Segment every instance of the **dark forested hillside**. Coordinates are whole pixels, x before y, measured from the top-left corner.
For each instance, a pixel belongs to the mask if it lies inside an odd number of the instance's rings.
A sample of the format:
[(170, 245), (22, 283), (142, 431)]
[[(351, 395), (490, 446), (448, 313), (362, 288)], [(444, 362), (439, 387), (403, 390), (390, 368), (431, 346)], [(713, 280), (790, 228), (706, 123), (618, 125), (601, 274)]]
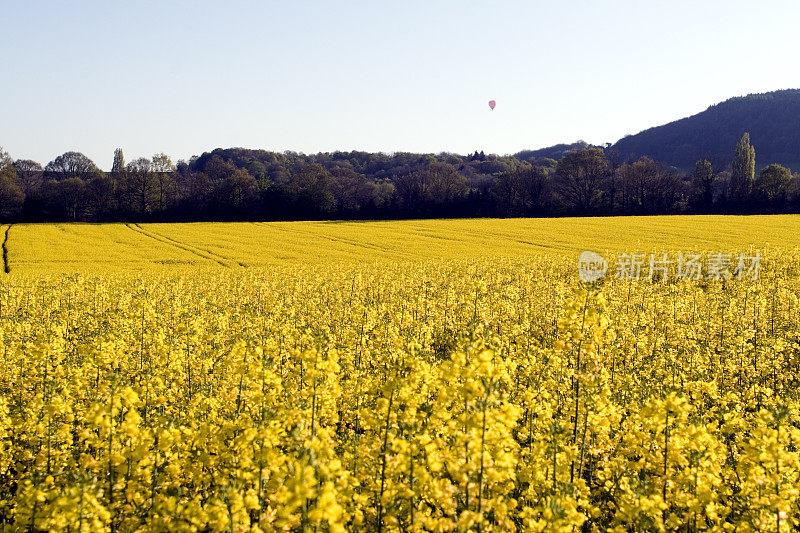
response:
[(749, 132), (751, 142), (756, 148), (756, 167), (760, 169), (774, 162), (794, 169), (800, 167), (800, 89), (790, 89), (729, 99), (695, 115), (625, 137), (612, 146), (626, 158), (635, 158), (645, 155), (683, 170), (688, 170), (700, 159), (709, 159), (717, 170), (729, 165), (733, 155), (732, 148), (745, 132)]

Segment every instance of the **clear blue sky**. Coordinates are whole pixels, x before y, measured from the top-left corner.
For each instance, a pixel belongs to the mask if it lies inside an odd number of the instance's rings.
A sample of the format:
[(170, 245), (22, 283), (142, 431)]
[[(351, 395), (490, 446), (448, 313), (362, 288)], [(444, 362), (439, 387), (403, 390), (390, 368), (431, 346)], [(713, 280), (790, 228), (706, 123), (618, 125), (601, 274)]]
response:
[[(64, 151), (80, 150), (103, 168), (110, 168), (115, 147), (122, 147), (128, 160), (164, 151), (176, 160), (219, 147), (245, 147), (309, 152), (357, 149), (371, 151), (470, 152), (476, 149), (500, 154), (582, 139), (593, 143), (612, 142), (624, 135), (695, 113), (731, 96), (800, 86), (800, 3), (795, 1), (611, 1), (515, 2), (419, 1), (390, 2), (218, 1), (0, 1), (0, 56), (2, 60), (0, 143), (14, 158), (30, 158), (45, 164)], [(492, 112), (486, 103), (493, 98), (498, 104)]]

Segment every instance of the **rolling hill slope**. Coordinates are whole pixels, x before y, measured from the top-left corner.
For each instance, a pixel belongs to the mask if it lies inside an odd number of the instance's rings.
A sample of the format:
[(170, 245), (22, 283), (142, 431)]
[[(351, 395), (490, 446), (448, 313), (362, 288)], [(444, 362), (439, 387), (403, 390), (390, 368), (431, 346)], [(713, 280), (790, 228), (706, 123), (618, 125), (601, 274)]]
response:
[(773, 163), (778, 163), (800, 171), (800, 89), (784, 90), (733, 98), (712, 106), (703, 112), (620, 139), (612, 148), (618, 150), (624, 158), (634, 158), (645, 155), (683, 170), (689, 170), (699, 158), (708, 158), (719, 170), (730, 164), (736, 143), (745, 131), (750, 133), (751, 141), (756, 150), (756, 167), (761, 168)]

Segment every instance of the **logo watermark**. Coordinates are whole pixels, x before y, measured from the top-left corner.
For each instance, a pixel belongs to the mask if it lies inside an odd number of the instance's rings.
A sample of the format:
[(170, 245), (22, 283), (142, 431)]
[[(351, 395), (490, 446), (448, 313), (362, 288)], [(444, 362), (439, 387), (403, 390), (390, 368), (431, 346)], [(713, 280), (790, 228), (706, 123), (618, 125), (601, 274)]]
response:
[(579, 276), (582, 281), (587, 282), (593, 282), (605, 277), (608, 267), (608, 262), (598, 253), (591, 251), (583, 251), (579, 257), (578, 264)]
[(759, 277), (762, 256), (758, 253), (752, 256), (741, 253), (737, 255), (719, 252), (707, 254), (704, 258), (700, 253), (680, 253), (671, 256), (666, 253), (659, 254), (651, 253), (648, 258), (645, 254), (629, 253), (622, 253), (617, 256), (614, 268), (609, 268), (609, 262), (598, 253), (591, 251), (583, 251), (578, 258), (578, 271), (580, 279), (585, 282), (593, 282), (604, 278), (609, 271), (614, 279), (627, 280), (661, 280), (676, 279), (718, 281), (733, 279), (741, 281), (747, 279), (755, 281)]

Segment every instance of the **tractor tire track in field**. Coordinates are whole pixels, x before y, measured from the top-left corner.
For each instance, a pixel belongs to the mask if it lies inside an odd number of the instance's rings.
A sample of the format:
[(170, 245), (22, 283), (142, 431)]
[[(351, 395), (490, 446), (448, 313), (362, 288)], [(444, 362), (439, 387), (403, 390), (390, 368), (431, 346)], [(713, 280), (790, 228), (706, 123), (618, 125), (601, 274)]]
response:
[[(507, 234), (500, 232), (500, 233), (492, 231), (482, 231), (466, 228), (458, 230), (465, 234), (468, 234), (480, 237), (491, 237), (495, 239), (504, 239), (509, 241), (541, 248), (561, 251), (574, 249), (579, 249), (577, 248), (565, 248), (564, 246), (539, 243), (516, 238)], [(436, 238), (440, 238), (429, 234), (421, 233), (421, 235)], [(457, 239), (448, 239), (451, 240), (459, 240)], [(462, 240), (461, 242), (466, 242)]]
[(147, 231), (158, 237), (171, 241), (174, 245), (189, 248), (198, 252), (208, 254), (213, 259), (218, 262), (222, 261), (237, 264), (242, 267), (247, 267), (248, 265), (235, 259), (212, 251), (207, 249), (184, 242), (151, 230), (145, 230), (138, 224), (133, 224), (142, 231)]
[(387, 247), (383, 247), (372, 243), (360, 241), (343, 237), (338, 237), (321, 234), (306, 230), (292, 229), (285, 228), (265, 222), (256, 222), (255, 224), (265, 227), (269, 227), (286, 233), (304, 236), (308, 236), (326, 240), (359, 248), (363, 248), (396, 255), (400, 255), (400, 253)]
[(207, 253), (202, 250), (173, 239), (146, 230), (136, 223), (126, 223), (125, 225), (134, 232), (145, 236), (157, 241), (190, 253), (207, 260), (215, 262), (227, 268), (232, 268), (226, 259), (215, 254)]
[(2, 247), (3, 267), (6, 274), (10, 273), (10, 266), (8, 256), (8, 243), (9, 233), (12, 226), (13, 225), (9, 224), (4, 233), (4, 238), (2, 243)]

